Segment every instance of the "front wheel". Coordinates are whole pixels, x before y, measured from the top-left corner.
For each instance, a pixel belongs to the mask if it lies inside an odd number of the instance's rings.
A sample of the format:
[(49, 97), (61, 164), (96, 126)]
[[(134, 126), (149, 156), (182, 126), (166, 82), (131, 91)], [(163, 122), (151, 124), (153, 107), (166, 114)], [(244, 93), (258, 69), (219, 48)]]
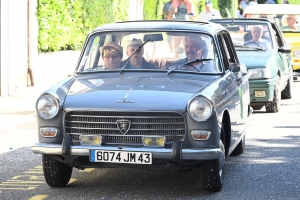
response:
[(280, 111), (281, 97), (280, 82), (280, 78), (281, 77), (277, 76), (276, 81), (276, 83), (274, 87), (274, 94), (273, 101), (271, 102), (269, 102), (265, 104), (266, 110), (266, 112), (271, 113), (275, 113)]
[(50, 157), (46, 155), (42, 155), (42, 159), (43, 171), (46, 182), (49, 186), (54, 187), (63, 187), (67, 185), (71, 177), (73, 167), (70, 166), (64, 163), (57, 161)]
[(224, 173), (223, 173), (225, 158), (225, 149), (222, 141), (220, 139), (220, 146), (224, 151), (224, 156), (222, 159), (214, 160), (209, 160), (204, 162), (203, 167), (203, 178), (204, 190), (212, 192), (217, 192), (221, 190), (223, 185), (224, 179)]

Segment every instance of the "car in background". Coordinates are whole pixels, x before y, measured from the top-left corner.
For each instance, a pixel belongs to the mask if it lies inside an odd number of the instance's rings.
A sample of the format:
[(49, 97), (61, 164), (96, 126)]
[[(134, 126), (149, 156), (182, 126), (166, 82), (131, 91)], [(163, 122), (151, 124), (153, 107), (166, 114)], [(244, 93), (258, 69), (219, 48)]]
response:
[[(295, 71), (300, 72), (300, 5), (290, 4), (259, 4), (254, 7), (252, 6), (247, 7), (244, 12), (246, 16), (249, 16), (257, 18), (263, 17), (268, 19), (276, 23), (282, 33), (285, 40), (291, 48), (291, 53), (293, 69)], [(293, 23), (294, 27), (291, 27), (287, 24), (291, 22), (295, 19), (295, 23)]]
[[(247, 119), (251, 113), (248, 76), (246, 66), (239, 62), (228, 31), (222, 26), (205, 22), (149, 21), (138, 21), (134, 22), (121, 22), (100, 26), (89, 34), (85, 43), (74, 75), (58, 83), (41, 94), (36, 101), (38, 143), (32, 145), (32, 153), (41, 154), (44, 176), (48, 185), (52, 187), (63, 187), (69, 183), (73, 167), (81, 169), (88, 168), (122, 168), (167, 169), (181, 170), (202, 167), (204, 188), (208, 191), (220, 191), (224, 181), (225, 158), (232, 154), (238, 155), (244, 152)], [(202, 49), (205, 54), (188, 62), (184, 59), (176, 58), (169, 52), (168, 36), (185, 39), (193, 38), (192, 42), (180, 48), (195, 52), (196, 44), (203, 44)], [(124, 57), (119, 68), (110, 69), (104, 60), (115, 61)], [(143, 51), (145, 60), (139, 68), (135, 68), (132, 59), (136, 59)], [(131, 55), (127, 52), (132, 50), (132, 44), (138, 44)], [(211, 69), (206, 71), (206, 66)]]
[[(246, 65), (248, 72), (249, 84), (250, 88), (251, 104), (254, 110), (260, 110), (264, 105), (267, 112), (279, 112), (281, 103), (281, 99), (288, 99), (292, 98), (293, 73), (292, 64), (291, 66), (290, 47), (285, 43), (280, 31), (275, 23), (271, 22), (267, 19), (245, 18), (238, 18), (234, 19), (222, 19), (210, 20), (213, 22), (222, 25), (229, 31), (235, 47), (235, 49), (240, 60)], [(269, 45), (270, 43), (270, 49), (266, 49), (257, 43), (248, 43), (252, 40), (251, 29), (253, 26), (259, 26), (263, 28), (262, 39), (266, 40)]]

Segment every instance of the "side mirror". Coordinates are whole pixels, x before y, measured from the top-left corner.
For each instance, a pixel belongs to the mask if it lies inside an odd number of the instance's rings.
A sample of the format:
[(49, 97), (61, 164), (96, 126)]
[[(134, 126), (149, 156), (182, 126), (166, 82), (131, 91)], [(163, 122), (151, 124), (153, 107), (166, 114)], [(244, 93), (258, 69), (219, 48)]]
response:
[(239, 64), (234, 63), (229, 65), (229, 70), (232, 72), (239, 72), (241, 69)]
[(284, 47), (279, 47), (278, 50), (278, 52), (285, 53), (291, 53), (291, 48), (286, 46), (282, 46)]

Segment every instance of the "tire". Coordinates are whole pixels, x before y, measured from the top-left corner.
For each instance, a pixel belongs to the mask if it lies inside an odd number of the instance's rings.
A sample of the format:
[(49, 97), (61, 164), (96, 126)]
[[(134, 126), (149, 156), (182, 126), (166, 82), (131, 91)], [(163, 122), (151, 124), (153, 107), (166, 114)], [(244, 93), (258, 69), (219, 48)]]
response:
[[(220, 165), (220, 161), (218, 160), (207, 160), (209, 161), (204, 161), (203, 168), (203, 182), (204, 190), (212, 192), (217, 192), (221, 190), (224, 182), (224, 172), (223, 174), (224, 164), (221, 167)], [(222, 142), (220, 139), (220, 146), (223, 146), (223, 150), (224, 148), (224, 147)], [(225, 159), (225, 149), (224, 151), (224, 161)]]
[(277, 76), (276, 81), (276, 83), (274, 87), (274, 94), (273, 101), (271, 102), (269, 102), (265, 104), (266, 110), (266, 112), (271, 113), (275, 113), (280, 111), (281, 97), (280, 82), (280, 78), (281, 77)]
[(224, 175), (223, 171), (225, 163), (225, 149), (223, 141), (225, 141), (225, 134), (224, 127), (222, 124), (221, 133), (221, 138), (219, 143), (220, 149), (221, 149), (223, 153), (223, 157), (217, 160), (212, 160), (204, 161), (203, 168), (203, 182), (204, 190), (212, 192), (217, 192), (221, 190), (224, 182)]
[(236, 156), (240, 155), (244, 152), (245, 148), (245, 138), (246, 134), (245, 134), (242, 139), (233, 151), (232, 154), (232, 155), (236, 155)]
[(291, 73), (291, 74), (287, 83), (287, 84), (285, 88), (281, 93), (282, 100), (283, 99), (291, 99), (292, 97), (292, 90), (293, 86), (292, 88), (293, 82), (293, 73)]
[(57, 161), (46, 155), (42, 155), (42, 159), (43, 171), (46, 182), (49, 186), (54, 187), (63, 187), (67, 185), (71, 177), (72, 173), (73, 167), (70, 166), (64, 163)]

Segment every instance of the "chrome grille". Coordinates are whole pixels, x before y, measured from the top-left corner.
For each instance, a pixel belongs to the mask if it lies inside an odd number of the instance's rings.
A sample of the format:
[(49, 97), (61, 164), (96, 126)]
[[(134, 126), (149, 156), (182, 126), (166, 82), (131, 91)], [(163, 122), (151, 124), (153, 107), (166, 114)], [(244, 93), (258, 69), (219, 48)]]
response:
[[(158, 135), (166, 137), (167, 142), (171, 142), (175, 140), (183, 140), (185, 133), (185, 126), (184, 119), (181, 114), (175, 113), (147, 112), (116, 112), (94, 111), (71, 111), (66, 114), (65, 121), (65, 129), (66, 133), (71, 135), (74, 142), (78, 141), (80, 135), (94, 134), (98, 134), (102, 135), (103, 143), (108, 144), (142, 144), (142, 136), (147, 135)], [(131, 123), (129, 131), (126, 134), (122, 134), (117, 125), (116, 121), (121, 119), (129, 120)]]

